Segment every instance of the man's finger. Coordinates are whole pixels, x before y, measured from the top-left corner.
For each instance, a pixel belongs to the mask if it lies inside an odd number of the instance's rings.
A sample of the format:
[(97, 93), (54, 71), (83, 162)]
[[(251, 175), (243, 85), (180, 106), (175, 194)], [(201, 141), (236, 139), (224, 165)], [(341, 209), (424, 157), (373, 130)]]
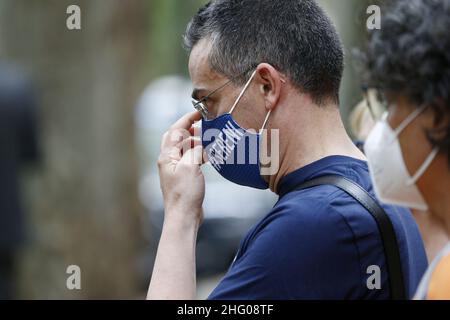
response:
[(188, 130), (182, 129), (172, 129), (167, 132), (164, 135), (162, 139), (161, 146), (161, 152), (164, 152), (167, 148), (171, 148), (178, 145), (183, 141), (191, 137), (191, 135)]
[(201, 115), (198, 111), (194, 111), (185, 115), (176, 122), (170, 127), (171, 130), (178, 129), (190, 130), (190, 129), (195, 122), (201, 120)]
[(194, 136), (199, 136), (200, 138), (201, 134), (201, 126), (200, 122), (198, 122), (194, 123), (189, 130), (190, 134)]
[(190, 137), (182, 141), (180, 144), (181, 151), (183, 154), (187, 152), (188, 150), (202, 145), (201, 140), (197, 137)]
[(180, 161), (180, 163), (188, 164), (193, 165), (197, 165), (199, 166), (203, 164), (203, 148), (200, 146), (195, 146), (197, 147), (188, 150), (183, 156)]
[(169, 163), (173, 161), (177, 161), (181, 160), (182, 156), (182, 151), (179, 146), (173, 146), (169, 148), (167, 148), (163, 151), (161, 153), (159, 157), (159, 161), (157, 161), (161, 164), (165, 164)]

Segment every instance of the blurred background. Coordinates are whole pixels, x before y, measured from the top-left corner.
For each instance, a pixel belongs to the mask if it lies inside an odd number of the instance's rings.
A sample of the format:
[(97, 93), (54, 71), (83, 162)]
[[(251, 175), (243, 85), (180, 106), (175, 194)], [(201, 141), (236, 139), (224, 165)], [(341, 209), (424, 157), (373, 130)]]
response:
[[(182, 34), (190, 19), (205, 0), (0, 0), (0, 177), (0, 284), (0, 296), (25, 299), (140, 299), (145, 297), (162, 224), (163, 208), (156, 165), (161, 135), (178, 117), (192, 109), (190, 98), (191, 86), (187, 70), (188, 57), (182, 48)], [(207, 183), (205, 206), (205, 221), (199, 233), (198, 259), (199, 298), (205, 298), (228, 267), (244, 234), (253, 224), (270, 210), (277, 198), (268, 191), (263, 192), (237, 186), (222, 179), (208, 167), (204, 167)], [(323, 0), (319, 1), (335, 22), (344, 43), (347, 57), (341, 104), (342, 115), (346, 121), (353, 106), (361, 99), (359, 74), (353, 62), (351, 50), (362, 45), (366, 30), (368, 0)], [(81, 30), (67, 30), (67, 6), (76, 4), (81, 8)], [(81, 290), (67, 290), (68, 265), (78, 265), (81, 270)]]

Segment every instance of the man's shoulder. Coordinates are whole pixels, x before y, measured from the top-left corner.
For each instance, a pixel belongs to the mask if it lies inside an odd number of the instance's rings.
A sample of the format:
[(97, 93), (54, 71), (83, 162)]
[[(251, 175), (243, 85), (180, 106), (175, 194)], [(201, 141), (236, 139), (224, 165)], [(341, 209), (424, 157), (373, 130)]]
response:
[(287, 220), (291, 222), (299, 222), (304, 223), (309, 221), (313, 222), (319, 219), (323, 224), (328, 221), (345, 220), (354, 216), (362, 221), (370, 221), (372, 220), (369, 214), (360, 214), (366, 210), (353, 197), (344, 191), (337, 187), (332, 185), (321, 185), (312, 188), (301, 190), (293, 191), (278, 201), (268, 216), (275, 215), (281, 215)]
[[(355, 199), (344, 191), (333, 185), (322, 185), (312, 188), (290, 192), (280, 199), (258, 228), (268, 229), (279, 234), (291, 234), (294, 238), (321, 241), (326, 238), (330, 239), (330, 243), (353, 243), (357, 246), (356, 242), (366, 241), (379, 242), (378, 229), (376, 222), (369, 212)], [(358, 176), (351, 178), (373, 195), (370, 179), (365, 172), (357, 172)], [(394, 212), (389, 206), (390, 216)], [(401, 227), (396, 222), (395, 227)]]
[[(323, 227), (328, 225), (332, 228), (337, 223), (345, 223), (349, 231), (359, 238), (363, 238), (368, 235), (373, 234), (378, 234), (378, 227), (375, 220), (372, 216), (359, 202), (346, 192), (333, 185), (322, 185), (316, 187), (292, 192), (286, 195), (276, 204), (268, 216), (282, 216), (286, 224), (300, 224), (311, 228), (319, 222)], [(417, 226), (409, 209), (380, 203), (392, 222), (393, 226), (396, 231), (397, 235), (401, 238), (405, 237), (412, 238), (420, 237)], [(350, 178), (367, 191), (374, 200), (379, 202), (376, 197), (370, 179), (365, 172), (359, 172)]]
[(352, 239), (352, 231), (345, 217), (342, 213), (349, 210), (349, 206), (338, 207), (334, 206), (334, 202), (341, 197), (347, 197), (343, 191), (332, 186), (325, 185), (317, 187), (312, 193), (312, 189), (295, 191), (285, 196), (284, 199), (278, 202), (269, 213), (256, 227), (253, 231), (253, 238), (262, 232), (273, 235), (274, 241), (281, 241), (286, 238), (296, 242), (306, 241), (311, 244), (316, 241), (323, 244), (327, 243), (326, 239), (330, 239), (329, 244), (337, 243), (335, 239), (347, 237)]
[[(340, 197), (339, 191), (335, 194), (334, 190), (327, 190), (322, 197), (306, 195), (299, 201), (300, 205), (288, 204), (277, 204), (269, 215), (262, 220), (247, 239), (235, 266), (235, 271), (252, 269), (259, 270), (274, 283), (275, 287), (287, 290), (295, 297), (324, 297), (349, 296), (348, 286), (359, 287), (363, 281), (361, 277), (362, 269), (359, 258), (359, 252), (353, 232), (339, 211), (332, 208), (330, 204), (334, 197)], [(359, 291), (354, 291), (355, 296), (361, 295)], [(338, 272), (343, 277), (335, 277)]]

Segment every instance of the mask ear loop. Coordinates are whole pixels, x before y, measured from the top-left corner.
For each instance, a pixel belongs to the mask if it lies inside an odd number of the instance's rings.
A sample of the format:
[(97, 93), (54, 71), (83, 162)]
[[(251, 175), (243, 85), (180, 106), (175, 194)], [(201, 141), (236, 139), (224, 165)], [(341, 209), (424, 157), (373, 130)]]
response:
[[(427, 107), (426, 105), (419, 108), (414, 111), (404, 119), (400, 125), (395, 129), (390, 129), (392, 130), (394, 134), (389, 142), (390, 144), (393, 143), (404, 129), (415, 120), (415, 118), (419, 116)], [(382, 121), (384, 122), (391, 128), (387, 120), (389, 113), (388, 111), (385, 111), (382, 116)]]
[(439, 152), (439, 148), (437, 147), (435, 148), (434, 148), (430, 154), (421, 166), (413, 176), (413, 177), (406, 182), (406, 185), (409, 186), (415, 184), (419, 178), (423, 175), (428, 168)]
[(267, 123), (270, 116), (272, 110), (269, 110), (266, 116), (261, 129), (260, 130), (260, 134), (265, 128)]
[[(267, 123), (269, 118), (272, 111), (272, 110), (273, 109), (269, 110), (264, 121), (261, 129), (260, 130), (260, 134), (261, 132), (261, 131), (265, 129)], [(284, 84), (286, 84), (286, 80), (282, 79), (279, 80)]]
[(249, 80), (248, 80), (240, 94), (236, 100), (234, 104), (229, 112), (229, 114), (233, 114), (232, 113), (236, 107), (243, 95), (246, 91), (248, 87), (253, 79), (257, 71), (256, 69), (252, 74)]
[[(415, 184), (419, 178), (423, 175), (428, 168), (439, 152), (439, 147), (435, 147), (420, 167), (416, 172), (406, 183), (407, 187), (408, 186)], [(394, 131), (396, 137), (417, 117), (428, 107), (425, 105), (412, 112)]]
[(394, 131), (396, 135), (397, 136), (417, 117), (428, 107), (425, 105), (417, 109), (408, 116)]
[[(232, 113), (241, 99), (244, 94), (248, 88), (251, 82), (256, 74), (257, 70), (255, 70), (245, 85), (243, 89), (229, 112), (229, 114), (233, 114)], [(264, 129), (267, 123), (270, 116), (272, 110), (270, 110), (267, 114), (262, 127), (260, 130), (260, 132)], [(281, 81), (284, 83), (286, 83), (286, 81), (282, 79)]]

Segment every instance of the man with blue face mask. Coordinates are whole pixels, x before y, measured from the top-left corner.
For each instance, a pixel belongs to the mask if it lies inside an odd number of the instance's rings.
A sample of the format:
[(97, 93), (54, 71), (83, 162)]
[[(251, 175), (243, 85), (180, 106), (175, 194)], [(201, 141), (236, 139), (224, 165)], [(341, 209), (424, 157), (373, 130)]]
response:
[[(376, 201), (364, 155), (354, 145), (345, 130), (339, 112), (339, 90), (343, 66), (343, 54), (341, 44), (335, 29), (320, 7), (313, 0), (272, 1), (265, 0), (215, 0), (203, 7), (188, 26), (184, 42), (190, 54), (189, 69), (194, 88), (193, 97), (196, 111), (185, 116), (172, 126), (163, 138), (159, 163), (161, 186), (165, 203), (165, 220), (148, 294), (149, 299), (194, 299), (196, 292), (195, 269), (195, 247), (197, 231), (201, 222), (205, 183), (200, 167), (205, 159), (226, 179), (238, 184), (259, 189), (269, 188), (281, 197), (271, 211), (247, 233), (228, 272), (211, 294), (209, 299), (386, 299), (412, 296), (427, 265), (424, 249), (417, 227), (408, 210), (391, 206), (380, 207)], [(201, 119), (202, 125), (200, 140), (193, 136), (193, 124)]]

